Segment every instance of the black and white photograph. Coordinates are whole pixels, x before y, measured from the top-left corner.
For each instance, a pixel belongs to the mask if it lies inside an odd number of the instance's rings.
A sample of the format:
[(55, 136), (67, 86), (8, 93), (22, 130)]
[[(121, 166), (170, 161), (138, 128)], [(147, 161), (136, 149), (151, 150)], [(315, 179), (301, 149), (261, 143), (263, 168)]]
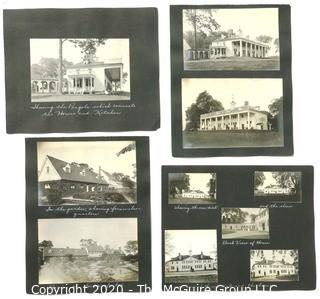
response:
[(203, 8), (183, 9), (183, 42), (184, 70), (196, 70), (205, 71), (209, 70), (222, 71), (236, 70), (237, 71), (253, 71), (280, 70), (280, 46), (281, 42), (279, 39), (279, 17), (278, 8), (266, 7), (261, 8)]
[(31, 102), (66, 102), (130, 100), (130, 66), (129, 39), (101, 38), (62, 38), (56, 39), (52, 38), (48, 39), (30, 39), (30, 44), (31, 98)]
[(182, 134), (183, 148), (238, 148), (249, 147), (253, 148), (266, 147), (284, 147), (284, 129), (283, 110), (284, 104), (282, 79), (277, 78), (185, 78), (182, 81)]
[(168, 204), (209, 204), (216, 203), (217, 197), (216, 183), (217, 179), (216, 173), (169, 173), (168, 176), (169, 183), (169, 187)]
[(280, 171), (255, 171), (254, 176), (254, 194), (255, 198), (260, 199), (267, 199), (272, 201), (295, 202), (301, 202), (302, 193), (301, 186), (302, 172)]
[(221, 208), (222, 239), (270, 239), (269, 228), (269, 208)]
[(216, 283), (218, 279), (217, 245), (217, 234), (215, 229), (194, 229), (190, 230), (165, 230), (165, 283)]
[(110, 218), (98, 219), (89, 218), (85, 219), (38, 219), (38, 250), (39, 272), (39, 284), (79, 283), (90, 282), (117, 282), (138, 281), (139, 272), (138, 251), (137, 222), (137, 218)]
[(250, 278), (251, 282), (290, 282), (299, 281), (299, 259), (298, 250), (294, 249), (287, 249), (283, 250), (279, 249), (275, 250), (271, 250), (250, 250)]
[(130, 204), (138, 202), (136, 194), (137, 189), (136, 150), (136, 141), (114, 141), (77, 141), (37, 142), (38, 188), (38, 206), (61, 205), (94, 205), (117, 204)]

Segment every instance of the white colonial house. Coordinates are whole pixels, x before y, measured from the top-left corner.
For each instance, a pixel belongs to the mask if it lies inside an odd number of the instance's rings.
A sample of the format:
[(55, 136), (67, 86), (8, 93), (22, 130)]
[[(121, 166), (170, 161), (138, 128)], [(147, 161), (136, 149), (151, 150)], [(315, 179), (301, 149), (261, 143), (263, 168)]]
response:
[(244, 102), (244, 106), (236, 107), (235, 101), (231, 101), (231, 108), (219, 111), (211, 112), (200, 115), (200, 131), (231, 130), (271, 130), (271, 125), (268, 121), (268, 112), (260, 110), (260, 107), (256, 106), (250, 106), (248, 101)]
[(254, 215), (255, 214), (248, 215), (246, 221), (241, 221), (239, 215), (233, 212), (222, 213), (222, 230), (227, 231), (255, 231), (260, 232), (269, 231), (269, 212), (267, 208), (259, 208), (258, 214)]
[(206, 271), (210, 271), (217, 270), (217, 259), (203, 254), (203, 251), (199, 254), (193, 255), (191, 251), (190, 250), (189, 255), (183, 255), (179, 254), (178, 256), (172, 258), (166, 262), (165, 267), (166, 272), (187, 272)]
[(260, 260), (262, 261), (255, 262), (251, 267), (251, 279), (263, 277), (273, 276), (277, 277), (282, 276), (287, 276), (294, 275), (298, 274), (297, 267), (293, 264), (287, 263), (283, 260), (279, 261), (267, 260)]
[(202, 191), (198, 190), (187, 190), (183, 191), (181, 195), (183, 199), (184, 198), (189, 198), (187, 199), (194, 198), (198, 198), (199, 200), (199, 198), (203, 199), (210, 198), (210, 196)]
[(114, 91), (121, 91), (123, 87), (123, 66), (122, 59), (111, 59), (113, 60), (88, 63), (81, 62), (66, 68), (66, 72), (65, 79), (67, 80), (67, 84), (66, 89), (69, 94), (77, 94), (106, 93)]

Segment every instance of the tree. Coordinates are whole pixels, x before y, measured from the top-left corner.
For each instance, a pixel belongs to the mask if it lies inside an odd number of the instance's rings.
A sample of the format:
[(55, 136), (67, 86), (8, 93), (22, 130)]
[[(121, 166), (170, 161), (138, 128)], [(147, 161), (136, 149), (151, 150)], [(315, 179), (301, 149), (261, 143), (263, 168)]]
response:
[(40, 247), (45, 248), (52, 248), (53, 246), (53, 244), (51, 240), (44, 240), (38, 244), (39, 249)]
[[(119, 156), (128, 152), (130, 152), (136, 150), (136, 142), (131, 142), (131, 143), (123, 148), (117, 153), (116, 154), (117, 157), (119, 157)], [(136, 163), (133, 163), (132, 165), (133, 169), (134, 169), (132, 178), (135, 179), (136, 177)]]
[(297, 172), (274, 172), (273, 175), (280, 187), (285, 188), (292, 188), (294, 194), (295, 192), (295, 194), (300, 190), (301, 184), (301, 173)]
[(208, 184), (207, 182), (207, 186), (209, 189), (208, 193), (211, 198), (215, 198), (216, 188), (216, 173), (211, 173), (211, 179), (210, 177)]
[(268, 49), (270, 49), (270, 46), (267, 44), (270, 44), (273, 38), (271, 36), (265, 35), (260, 35), (256, 37), (256, 40), (260, 42), (268, 45)]
[(172, 236), (169, 231), (165, 231), (165, 254), (166, 256), (170, 256), (172, 251), (173, 251), (174, 247), (172, 240)]
[(135, 240), (129, 240), (128, 242), (127, 240), (126, 246), (125, 244), (124, 251), (129, 255), (137, 255), (138, 251), (138, 242)]
[(279, 98), (273, 99), (268, 107), (269, 109), (269, 115), (268, 120), (271, 124), (272, 128), (276, 130), (282, 129), (283, 123), (283, 96), (282, 96)]
[[(48, 78), (58, 78), (59, 74), (59, 59), (57, 58), (52, 58), (42, 57), (39, 62), (38, 64), (32, 64), (31, 67), (31, 76), (35, 78), (37, 77)], [(62, 71), (64, 76), (66, 73), (66, 67), (74, 65), (71, 61), (63, 60), (63, 66)]]
[(206, 113), (223, 110), (224, 109), (222, 104), (220, 101), (213, 99), (213, 97), (206, 91), (202, 91), (198, 96), (195, 103), (191, 104), (191, 105), (186, 111), (186, 119), (187, 123), (185, 128), (187, 131), (194, 130), (198, 130), (200, 127), (200, 115)]
[(122, 177), (121, 182), (124, 188), (125, 187), (130, 188), (130, 189), (134, 189), (136, 185), (134, 181), (130, 179), (131, 178), (127, 175), (126, 175)]
[(279, 51), (279, 38), (277, 38), (274, 40), (275, 52), (278, 53)]
[(205, 30), (211, 32), (212, 32), (220, 27), (220, 26), (217, 22), (213, 17), (215, 10), (211, 9), (188, 9), (184, 11), (187, 22), (192, 25), (193, 29), (194, 38), (193, 43), (193, 49), (197, 51), (197, 30), (201, 31)]
[(177, 193), (181, 194), (183, 190), (189, 190), (190, 184), (190, 180), (189, 175), (188, 175), (185, 173), (170, 173), (169, 176), (169, 194), (174, 198), (175, 198)]
[(254, 175), (254, 185), (256, 189), (259, 186), (263, 185), (264, 182), (266, 178), (264, 173), (260, 171), (256, 171)]
[(81, 239), (80, 241), (80, 245), (82, 248), (85, 247), (89, 246), (93, 246), (97, 245), (97, 242), (92, 239)]

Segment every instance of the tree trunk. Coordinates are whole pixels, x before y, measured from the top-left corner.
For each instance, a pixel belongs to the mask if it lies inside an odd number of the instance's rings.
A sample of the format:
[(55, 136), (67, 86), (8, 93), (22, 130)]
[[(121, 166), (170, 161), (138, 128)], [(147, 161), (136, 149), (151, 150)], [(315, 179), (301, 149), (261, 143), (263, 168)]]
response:
[(58, 74), (58, 94), (61, 95), (62, 95), (63, 91), (62, 92), (63, 76), (63, 70), (62, 66), (63, 60), (63, 50), (62, 52), (63, 46), (63, 42), (61, 38), (59, 40), (59, 57)]

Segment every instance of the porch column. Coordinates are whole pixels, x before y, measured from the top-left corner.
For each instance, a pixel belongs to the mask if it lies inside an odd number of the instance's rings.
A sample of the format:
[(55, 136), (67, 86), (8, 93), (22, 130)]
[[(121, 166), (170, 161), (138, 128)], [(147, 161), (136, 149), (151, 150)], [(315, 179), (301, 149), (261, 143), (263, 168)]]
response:
[(122, 90), (123, 80), (123, 67), (121, 64), (120, 71), (120, 90)]
[(237, 116), (237, 128), (240, 129), (240, 113), (238, 113)]
[(232, 124), (231, 113), (229, 116), (229, 129), (232, 128)]
[(247, 115), (248, 126), (247, 126), (249, 130), (250, 126), (250, 112), (248, 112)]
[(249, 43), (245, 42), (245, 56), (248, 56), (248, 44)]
[(224, 129), (224, 116), (222, 116), (221, 123), (221, 128)]
[(81, 91), (82, 96), (83, 95), (84, 89), (84, 80), (85, 82), (84, 77), (82, 77)]
[(243, 55), (242, 48), (242, 42), (240, 39), (240, 57), (244, 56)]
[(90, 84), (90, 92), (92, 95), (93, 87), (93, 77), (91, 77)]
[(218, 128), (218, 117), (216, 117), (215, 120), (215, 125), (217, 131)]
[(256, 53), (255, 57), (258, 58), (258, 47), (259, 46), (255, 45), (255, 55)]

